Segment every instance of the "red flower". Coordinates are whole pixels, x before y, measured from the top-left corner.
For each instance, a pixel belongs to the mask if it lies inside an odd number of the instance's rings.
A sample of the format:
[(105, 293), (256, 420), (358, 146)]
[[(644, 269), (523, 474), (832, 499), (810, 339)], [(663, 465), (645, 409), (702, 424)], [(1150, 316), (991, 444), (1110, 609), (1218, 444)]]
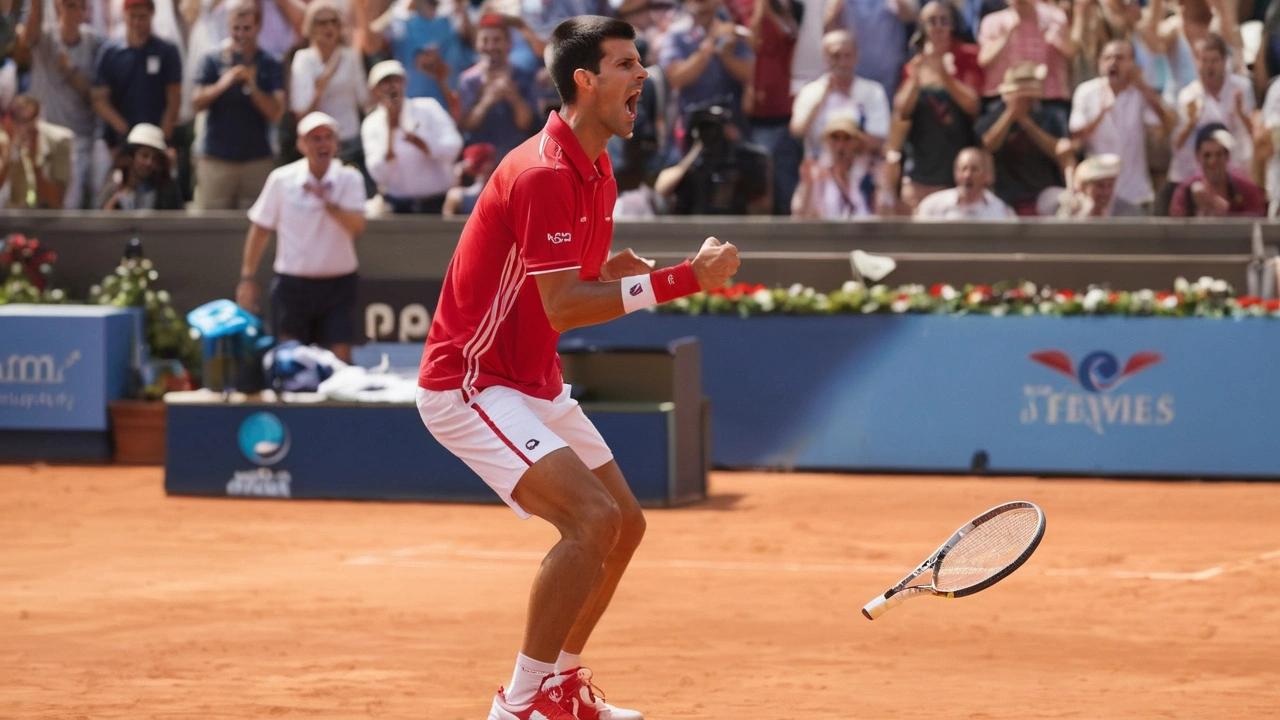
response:
[(1075, 299), (1076, 294), (1073, 290), (1069, 289), (1063, 289), (1058, 291), (1058, 294), (1066, 301), (1070, 301)]
[(1109, 302), (1114, 304), (1118, 302), (1121, 298), (1120, 293), (1116, 292), (1111, 292), (1109, 295)]
[(929, 294), (934, 297), (940, 297), (946, 284), (939, 283), (934, 285), (929, 289)]
[(1269, 312), (1275, 312), (1280, 311), (1280, 299), (1273, 299), (1265, 301), (1264, 305), (1265, 309)]
[(1237, 299), (1237, 304), (1240, 308), (1245, 309), (1262, 302), (1260, 298), (1254, 297), (1241, 297)]

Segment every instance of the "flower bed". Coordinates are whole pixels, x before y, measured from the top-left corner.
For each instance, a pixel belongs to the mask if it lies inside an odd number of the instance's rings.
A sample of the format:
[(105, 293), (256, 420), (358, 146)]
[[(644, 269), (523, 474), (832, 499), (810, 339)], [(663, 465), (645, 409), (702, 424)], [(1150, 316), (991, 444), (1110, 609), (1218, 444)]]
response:
[(656, 312), (678, 314), (736, 314), (742, 317), (765, 314), (816, 315), (855, 314), (914, 314), (1054, 316), (1107, 315), (1121, 316), (1238, 318), (1249, 317), (1280, 317), (1280, 300), (1237, 296), (1225, 280), (1203, 277), (1193, 283), (1179, 277), (1171, 291), (1140, 290), (1120, 291), (1094, 285), (1082, 290), (1058, 289), (1025, 281), (1004, 282), (993, 285), (966, 285), (960, 288), (944, 284), (932, 285), (868, 286), (856, 281), (848, 281), (839, 289), (826, 293), (797, 284), (785, 289), (741, 283), (675, 300), (658, 307)]

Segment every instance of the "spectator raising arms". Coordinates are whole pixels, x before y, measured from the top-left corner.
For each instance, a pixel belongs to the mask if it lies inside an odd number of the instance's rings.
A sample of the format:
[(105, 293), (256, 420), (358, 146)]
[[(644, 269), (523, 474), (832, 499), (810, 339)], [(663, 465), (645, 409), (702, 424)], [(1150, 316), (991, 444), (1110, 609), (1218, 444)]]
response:
[(983, 97), (992, 100), (1003, 94), (998, 87), (1008, 71), (1017, 64), (1028, 62), (1046, 67), (1042, 100), (1063, 115), (1062, 122), (1066, 122), (1067, 106), (1070, 99), (1069, 64), (1078, 49), (1071, 35), (1066, 14), (1055, 4), (1033, 0), (1011, 0), (1009, 8), (989, 14), (982, 19), (979, 31), (979, 63), (984, 69)]
[(1041, 100), (1044, 89), (1045, 67), (1027, 62), (1010, 67), (998, 88), (1002, 96), (998, 102), (988, 104), (987, 109), (977, 122), (976, 131), (981, 136), (984, 147), (994, 155), (996, 175), (995, 194), (1021, 215), (1037, 215), (1037, 199), (1045, 189), (1064, 186), (1063, 169), (1074, 162), (1074, 157), (1068, 135), (1066, 117), (1045, 107)]
[(1228, 72), (1229, 49), (1226, 41), (1220, 35), (1210, 34), (1195, 44), (1198, 79), (1179, 92), (1177, 102), (1178, 126), (1173, 143), (1173, 159), (1168, 175), (1164, 198), (1168, 198), (1176, 185), (1184, 182), (1197, 172), (1198, 152), (1194, 142), (1200, 129), (1214, 123), (1222, 123), (1235, 141), (1228, 154), (1234, 167), (1240, 171), (1250, 167), (1252, 155), (1250, 116), (1256, 106), (1251, 83), (1247, 78)]
[(792, 62), (799, 26), (792, 9), (793, 0), (755, 0), (750, 21), (752, 33), (751, 43), (755, 58), (754, 75), (744, 97), (744, 108), (750, 124), (750, 138), (753, 143), (766, 149), (773, 159), (774, 175), (774, 215), (790, 214), (790, 202), (799, 181), (798, 173), (802, 155), (802, 147), (798, 140), (791, 136), (789, 128), (794, 98), (791, 88)]
[(460, 1), (452, 3), (455, 13), (451, 16), (438, 14), (438, 0), (396, 0), (384, 14), (371, 21), (366, 33), (364, 52), (372, 57), (388, 53), (406, 68), (406, 90), (409, 97), (432, 97), (444, 107), (451, 108), (452, 92), (456, 90), (460, 72), (475, 62), (471, 47), (473, 31), (467, 12), (468, 4)]
[(193, 103), (197, 111), (207, 110), (203, 149), (197, 159), (197, 181), (194, 204), (197, 209), (247, 209), (260, 192), (275, 164), (270, 135), (270, 125), (280, 121), (284, 110), (283, 69), (281, 63), (257, 47), (257, 38), (262, 26), (261, 7), (253, 0), (232, 0), (226, 12), (231, 35), (218, 50), (204, 56)]
[[(973, 121), (979, 110), (982, 72), (977, 63), (977, 47), (959, 42), (955, 35), (955, 14), (947, 3), (936, 0), (925, 5), (920, 14), (922, 29), (915, 42), (920, 52), (903, 67), (903, 81), (894, 100), (894, 114), (899, 120), (911, 123), (905, 146), (911, 167), (902, 183), (901, 198), (909, 210), (932, 193), (952, 186), (952, 168), (961, 149), (974, 144)], [(889, 174), (888, 187), (894, 187), (902, 172), (903, 154), (889, 151), (886, 156)]]
[(65, 127), (74, 133), (71, 175), (64, 194), (64, 207), (74, 210), (89, 207), (111, 167), (107, 152), (95, 152), (97, 119), (90, 98), (96, 58), (103, 41), (86, 22), (85, 0), (55, 0), (56, 26), (43, 29), (43, 2), (31, 2), (27, 21), (19, 32), (15, 54), (19, 61), (31, 67), (30, 95), (39, 101), (44, 119), (54, 125)]
[[(753, 55), (750, 46), (734, 23), (720, 19), (722, 0), (686, 0), (683, 7), (689, 17), (687, 22), (673, 27), (661, 42), (658, 62), (671, 88), (675, 91), (679, 109), (680, 127), (687, 131), (691, 126), (690, 118), (694, 111), (714, 103), (730, 109), (742, 108), (743, 88), (751, 82), (754, 74)], [(742, 129), (746, 127), (738, 114), (735, 121)]]
[(1236, 140), (1223, 123), (1213, 123), (1200, 128), (1195, 139), (1195, 150), (1199, 171), (1177, 186), (1171, 201), (1170, 216), (1177, 217), (1210, 216), (1241, 216), (1266, 217), (1266, 197), (1264, 192), (1246, 176), (1232, 166), (1231, 155)]
[(363, 121), (362, 134), (368, 170), (377, 183), (384, 201), (397, 213), (441, 214), (446, 192), (454, 185), (454, 163), (462, 146), (462, 139), (449, 114), (433, 97), (406, 98), (406, 70), (398, 60), (386, 60), (371, 68), (368, 83), (377, 106)]
[(1159, 94), (1147, 85), (1140, 70), (1134, 62), (1132, 43), (1124, 40), (1113, 40), (1105, 45), (1098, 60), (1100, 76), (1082, 84), (1076, 89), (1069, 124), (1072, 139), (1089, 155), (1116, 154), (1119, 158), (1119, 176), (1114, 179), (1116, 196), (1128, 204), (1149, 208), (1154, 198), (1148, 163), (1146, 133), (1150, 127), (1159, 139), (1167, 139), (1175, 121), (1174, 114), (1165, 107)]

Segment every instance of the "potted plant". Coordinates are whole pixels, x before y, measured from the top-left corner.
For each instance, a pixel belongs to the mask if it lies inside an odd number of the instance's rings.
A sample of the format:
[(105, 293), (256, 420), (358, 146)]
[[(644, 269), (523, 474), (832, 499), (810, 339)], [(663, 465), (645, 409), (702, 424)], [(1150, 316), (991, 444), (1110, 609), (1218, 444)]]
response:
[(136, 307), (142, 310), (147, 357), (140, 363), (134, 396), (109, 403), (116, 462), (131, 464), (164, 464), (166, 409), (161, 399), (166, 391), (192, 389), (201, 364), (201, 350), (185, 320), (173, 307), (169, 293), (157, 286), (159, 275), (151, 260), (142, 257), (140, 243), (134, 238), (119, 265), (98, 284), (90, 288), (89, 303), (125, 307)]

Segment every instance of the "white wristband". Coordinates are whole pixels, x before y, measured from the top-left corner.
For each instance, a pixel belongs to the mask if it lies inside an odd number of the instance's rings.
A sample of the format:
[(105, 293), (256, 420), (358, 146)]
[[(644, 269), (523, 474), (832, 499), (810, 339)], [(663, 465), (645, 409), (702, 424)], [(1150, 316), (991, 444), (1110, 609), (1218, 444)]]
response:
[(624, 312), (628, 314), (637, 310), (656, 305), (656, 296), (653, 290), (650, 276), (646, 274), (621, 278), (621, 288)]

